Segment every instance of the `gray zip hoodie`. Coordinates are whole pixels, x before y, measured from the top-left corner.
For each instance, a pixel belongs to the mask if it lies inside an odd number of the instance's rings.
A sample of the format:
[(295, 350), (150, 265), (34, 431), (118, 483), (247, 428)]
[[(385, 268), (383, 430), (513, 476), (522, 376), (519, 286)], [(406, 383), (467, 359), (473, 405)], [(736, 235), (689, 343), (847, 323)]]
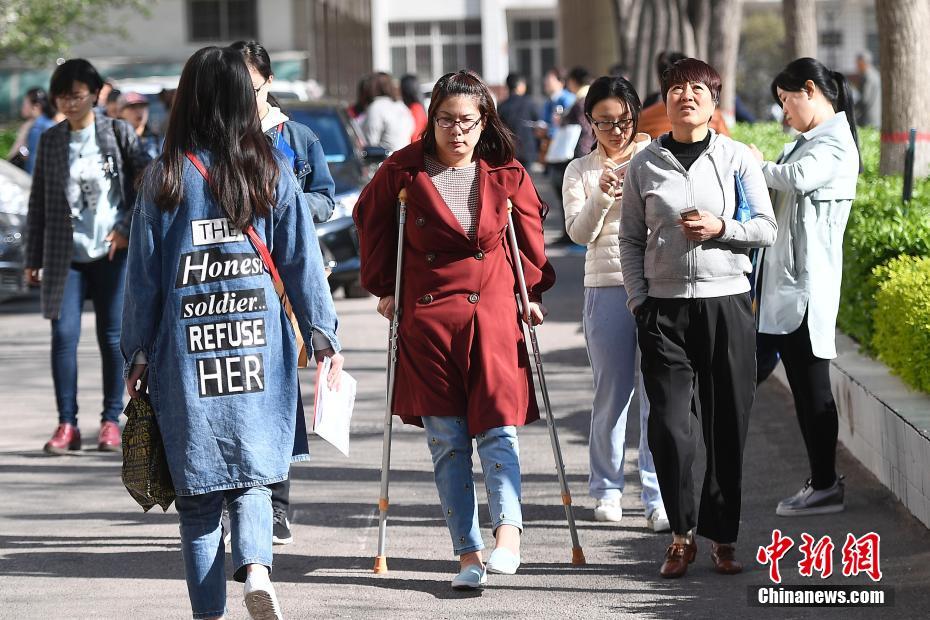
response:
[[(777, 228), (765, 180), (760, 167), (746, 146), (712, 131), (709, 145), (687, 172), (671, 152), (661, 146), (660, 140), (656, 140), (633, 158), (624, 182), (619, 235), (621, 266), (630, 310), (635, 313), (647, 296), (661, 298), (704, 298), (740, 294), (750, 290), (747, 274), (751, 272), (749, 248), (771, 246), (776, 238)], [(724, 230), (720, 237), (700, 243), (687, 240), (680, 226), (681, 211), (691, 207), (710, 212), (723, 220)], [(751, 211), (751, 219), (742, 224), (734, 219), (737, 206), (735, 174), (739, 174)]]

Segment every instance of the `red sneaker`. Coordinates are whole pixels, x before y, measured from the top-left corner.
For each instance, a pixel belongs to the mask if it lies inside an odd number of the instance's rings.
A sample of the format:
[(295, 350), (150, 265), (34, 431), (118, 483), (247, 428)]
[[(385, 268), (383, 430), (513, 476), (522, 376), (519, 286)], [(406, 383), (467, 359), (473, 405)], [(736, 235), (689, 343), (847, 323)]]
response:
[(44, 451), (50, 454), (61, 455), (65, 454), (69, 451), (81, 451), (81, 438), (79, 429), (75, 426), (69, 423), (60, 423), (52, 437), (44, 446)]
[(120, 427), (115, 422), (107, 421), (101, 424), (98, 440), (98, 451), (117, 452), (121, 450), (121, 434)]

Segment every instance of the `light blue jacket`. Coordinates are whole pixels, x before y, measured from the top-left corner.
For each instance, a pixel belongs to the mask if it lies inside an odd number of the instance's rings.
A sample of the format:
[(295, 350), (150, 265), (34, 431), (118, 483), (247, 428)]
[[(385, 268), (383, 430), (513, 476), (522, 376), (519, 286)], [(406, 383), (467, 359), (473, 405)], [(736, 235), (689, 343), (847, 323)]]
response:
[[(176, 493), (183, 495), (270, 484), (287, 478), (290, 461), (307, 459), (306, 436), (294, 438), (298, 412), (297, 353), (293, 331), (283, 312), (270, 277), (247, 237), (231, 227), (198, 171), (186, 160), (183, 169), (183, 198), (173, 212), (162, 212), (153, 202), (152, 180), (157, 178), (157, 162), (136, 202), (130, 239), (121, 344), (127, 371), (139, 351), (148, 359), (148, 389), (158, 420)], [(310, 211), (303, 193), (282, 157), (278, 159), (281, 172), (277, 189), (277, 204), (268, 219), (256, 216), (253, 225), (267, 245), (283, 281), (306, 343), (310, 343), (312, 330), (320, 331), (338, 351), (337, 320)], [(209, 169), (210, 153), (197, 153)]]
[(797, 140), (786, 145), (780, 163), (764, 162), (762, 169), (768, 187), (775, 190), (775, 212), (779, 233), (775, 244), (762, 254), (762, 284), (759, 294), (758, 320), (760, 332), (770, 334), (789, 334), (799, 329), (806, 311), (813, 354), (822, 359), (836, 358), (835, 329), (841, 286), (843, 237), (856, 189), (859, 167), (859, 155), (845, 114), (841, 112), (833, 118), (798, 136)]

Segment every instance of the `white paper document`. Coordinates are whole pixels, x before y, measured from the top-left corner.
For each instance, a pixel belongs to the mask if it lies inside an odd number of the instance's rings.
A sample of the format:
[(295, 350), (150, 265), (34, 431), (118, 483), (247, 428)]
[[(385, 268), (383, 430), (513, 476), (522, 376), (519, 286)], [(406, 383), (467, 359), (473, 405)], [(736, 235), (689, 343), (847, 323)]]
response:
[(314, 411), (311, 430), (336, 448), (345, 455), (349, 456), (350, 428), (350, 423), (355, 401), (357, 382), (353, 377), (343, 370), (340, 376), (340, 385), (338, 391), (330, 390), (327, 384), (326, 378), (330, 372), (331, 362), (330, 357), (321, 362), (317, 367), (316, 389)]

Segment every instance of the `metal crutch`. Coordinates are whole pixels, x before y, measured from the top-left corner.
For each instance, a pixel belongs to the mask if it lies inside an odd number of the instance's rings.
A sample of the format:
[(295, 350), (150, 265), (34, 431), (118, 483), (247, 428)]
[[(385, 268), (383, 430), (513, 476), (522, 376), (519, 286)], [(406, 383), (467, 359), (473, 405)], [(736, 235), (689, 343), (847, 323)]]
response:
[(514, 260), (514, 266), (520, 290), (520, 298), (522, 314), (529, 332), (537, 374), (545, 408), (548, 431), (556, 464), (557, 473), (561, 489), (561, 497), (569, 527), (572, 544), (572, 555), (571, 564), (576, 565), (585, 565), (586, 561), (578, 536), (572, 509), (572, 500), (565, 475), (563, 458), (553, 416), (537, 338), (534, 325), (530, 319), (529, 298), (524, 276), (521, 258), (514, 227), (511, 204), (508, 200), (508, 236)]
[(377, 553), (373, 570), (377, 574), (388, 573), (386, 554), (386, 532), (387, 522), (389, 479), (392, 433), (392, 409), (395, 373), (397, 360), (399, 319), (401, 304), (401, 283), (403, 260), (404, 227), (406, 220), (406, 189), (401, 189), (398, 196), (398, 231), (394, 299), (394, 311), (390, 327), (388, 350), (388, 361), (382, 461), (379, 505), (379, 524)]

